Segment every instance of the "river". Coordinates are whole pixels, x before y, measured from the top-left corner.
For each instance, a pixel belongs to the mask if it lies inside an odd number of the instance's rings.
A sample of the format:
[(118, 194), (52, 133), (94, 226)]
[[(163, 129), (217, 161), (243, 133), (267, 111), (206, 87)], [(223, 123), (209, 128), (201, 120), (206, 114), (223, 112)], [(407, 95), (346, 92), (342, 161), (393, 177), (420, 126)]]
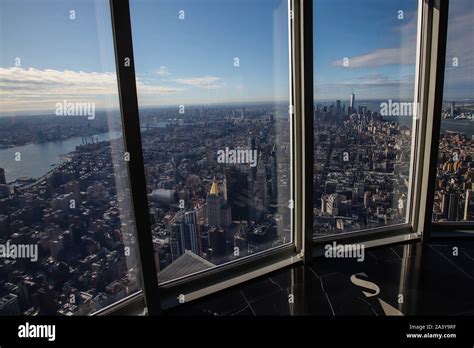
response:
[[(60, 164), (63, 160), (59, 157), (75, 150), (75, 147), (82, 144), (82, 137), (75, 137), (66, 140), (24, 145), (0, 150), (0, 168), (5, 168), (6, 182), (11, 182), (21, 177), (25, 177), (38, 178), (48, 172), (55, 165)], [(111, 131), (111, 132), (93, 135), (94, 141), (106, 141), (121, 137), (121, 132), (117, 131)], [(21, 153), (20, 161), (15, 160), (15, 153)], [(88, 142), (91, 142), (91, 137), (88, 137)]]

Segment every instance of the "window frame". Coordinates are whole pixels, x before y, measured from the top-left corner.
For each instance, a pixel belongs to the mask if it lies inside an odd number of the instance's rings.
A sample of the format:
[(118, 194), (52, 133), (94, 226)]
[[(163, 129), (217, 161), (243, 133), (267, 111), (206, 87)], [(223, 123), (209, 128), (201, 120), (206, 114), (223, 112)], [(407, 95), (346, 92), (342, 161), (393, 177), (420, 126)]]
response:
[[(430, 216), (431, 222), (432, 237), (439, 237), (446, 236), (446, 234), (450, 235), (454, 237), (461, 236), (472, 236), (474, 229), (474, 221), (459, 221), (437, 222), (432, 222), (432, 215)], [(437, 144), (436, 152), (438, 157), (439, 145), (439, 141), (441, 133), (440, 128), (442, 120), (441, 111), (440, 113), (434, 121), (439, 124), (439, 129), (436, 129), (433, 134), (434, 144)], [(446, 19), (446, 30), (448, 30), (449, 22), (449, 0), (448, 0), (446, 5), (447, 7), (445, 11)], [(441, 95), (437, 101), (439, 106), (437, 107), (441, 110), (444, 97), (444, 95), (442, 91)], [(428, 193), (434, 198), (435, 191), (435, 184), (433, 184), (432, 190)], [(443, 79), (440, 81), (443, 85), (443, 92), (444, 90), (444, 70), (443, 73)], [(445, 53), (443, 59), (445, 65), (446, 59), (446, 47), (445, 48)], [(446, 46), (447, 42), (447, 32), (444, 44)], [(435, 161), (433, 166), (437, 166), (437, 161)]]
[(432, 223), (432, 218), (438, 157), (441, 120), (441, 112), (444, 94), (444, 82), (449, 10), (449, 0), (424, 0), (424, 5), (428, 14), (426, 24), (427, 30), (425, 34), (423, 49), (424, 53), (422, 64), (422, 83), (421, 113), (426, 119), (427, 124), (425, 130), (426, 138), (424, 142), (423, 165), (423, 176), (420, 185), (421, 192), (419, 213), (417, 223), (418, 232), (421, 236), (423, 242), (429, 242), (437, 224)]
[[(291, 16), (289, 20), (290, 48), (290, 83), (292, 112), (291, 117), (291, 138), (292, 198), (295, 204), (292, 213), (292, 243), (288, 244), (218, 266), (212, 269), (162, 284), (158, 283), (149, 218), (139, 119), (133, 52), (129, 0), (109, 0), (111, 10), (117, 74), (125, 148), (130, 154), (132, 160), (126, 163), (131, 188), (142, 274), (143, 290), (94, 314), (99, 315), (112, 315), (130, 313), (145, 304), (149, 315), (161, 315), (165, 308), (177, 304), (177, 294), (186, 294), (187, 301), (195, 299), (297, 263), (310, 264), (319, 253), (325, 242), (337, 240), (348, 242), (365, 242), (369, 246), (373, 246), (418, 240), (429, 241), (432, 228), (431, 217), (434, 188), (425, 178), (431, 178), (436, 169), (432, 162), (437, 160), (439, 132), (435, 123), (440, 120), (442, 109), (436, 110), (442, 101), (447, 29), (447, 15), (449, 0), (419, 0), (418, 13), (415, 98), (420, 104), (419, 119), (415, 135), (412, 139), (412, 163), (410, 167), (415, 174), (410, 185), (409, 219), (407, 223), (313, 239), (313, 109), (314, 105), (313, 86), (313, 0), (288, 0)], [(124, 67), (123, 61), (125, 57), (130, 57), (130, 67)]]
[(415, 241), (419, 240), (428, 241), (431, 235), (432, 225), (431, 221), (432, 205), (435, 184), (431, 177), (436, 174), (436, 164), (438, 152), (439, 122), (441, 118), (440, 99), (443, 89), (445, 57), (449, 0), (418, 0), (418, 13), (414, 99), (415, 105), (419, 105), (418, 120), (414, 119), (413, 126), (414, 131), (412, 139), (410, 174), (412, 178), (409, 189), (408, 221), (404, 223), (320, 237), (314, 239), (314, 246), (315, 255), (320, 255), (322, 247), (328, 242), (339, 241), (358, 243), (369, 243), (375, 245), (385, 244), (384, 242), (376, 243), (387, 238), (394, 242), (401, 241)]
[[(301, 262), (309, 245), (304, 243), (303, 229), (296, 227), (303, 206), (297, 202), (305, 196), (297, 193), (300, 179), (294, 175), (302, 165), (301, 158), (295, 158), (295, 153), (299, 153), (297, 138), (300, 119), (297, 112), (291, 117), (292, 135), (291, 143), (293, 148), (291, 161), (292, 167), (292, 198), (295, 202), (292, 212), (292, 242), (203, 271), (161, 284), (158, 279), (154, 256), (145, 183), (146, 179), (144, 171), (134, 64), (129, 0), (109, 0), (112, 18), (116, 64), (125, 147), (125, 151), (129, 152), (131, 160), (127, 164), (136, 223), (136, 231), (142, 268), (143, 296), (149, 314), (158, 315), (162, 313), (162, 308), (177, 302), (176, 295), (185, 294), (187, 300), (213, 292), (217, 288), (222, 289), (222, 283), (227, 287), (232, 286), (294, 263)], [(294, 24), (304, 22), (289, 18), (290, 44), (301, 39)], [(296, 56), (290, 55), (290, 85), (295, 85), (294, 67), (300, 63), (293, 60)], [(298, 109), (300, 101), (292, 93), (294, 110)], [(290, 10), (294, 8), (296, 0), (288, 0)], [(130, 59), (130, 66), (125, 67), (123, 63), (126, 56)], [(99, 313), (113, 314), (112, 305), (110, 310), (105, 309)], [(141, 299), (133, 298), (129, 300), (131, 306)], [(303, 0), (306, 7), (310, 5), (310, 0)], [(204, 292), (200, 291), (204, 286), (211, 290)], [(312, 253), (306, 253), (308, 261)], [(295, 18), (299, 12), (294, 11)], [(299, 13), (303, 13), (303, 7)]]
[[(422, 134), (420, 124), (427, 115), (420, 110), (418, 119), (413, 118), (412, 137), (410, 168), (410, 175), (416, 174), (412, 178), (408, 189), (407, 212), (407, 221), (402, 223), (361, 230), (346, 232), (335, 235), (331, 235), (318, 237), (314, 237), (313, 242), (319, 256), (319, 251), (324, 244), (334, 241), (357, 241), (361, 243), (398, 235), (400, 236), (400, 240), (406, 241), (406, 235), (411, 240), (418, 239), (420, 235), (415, 235), (416, 227), (416, 219), (420, 194), (417, 189), (418, 185), (416, 180), (423, 171), (420, 158), (420, 149), (422, 148), (419, 140)], [(414, 102), (416, 106), (420, 103), (421, 91), (421, 87), (420, 81), (422, 72), (421, 69), (422, 64), (421, 60), (427, 48), (423, 46), (423, 35), (431, 30), (429, 29), (426, 22), (429, 7), (428, 0), (418, 0), (418, 10), (416, 50), (416, 60), (414, 92)]]
[[(144, 165), (138, 111), (138, 103), (132, 41), (130, 10), (128, 1), (118, 1), (110, 0), (110, 5), (118, 87), (119, 91), (119, 99), (124, 145), (124, 151), (130, 154), (130, 160), (126, 163), (133, 208), (136, 234), (140, 260), (140, 267), (142, 278), (142, 289), (146, 302), (149, 315), (161, 315), (161, 307), (159, 303), (159, 290), (157, 278), (157, 270), (154, 260), (154, 252), (151, 231), (149, 211), (146, 190)], [(124, 63), (127, 58), (130, 62), (128, 67)]]

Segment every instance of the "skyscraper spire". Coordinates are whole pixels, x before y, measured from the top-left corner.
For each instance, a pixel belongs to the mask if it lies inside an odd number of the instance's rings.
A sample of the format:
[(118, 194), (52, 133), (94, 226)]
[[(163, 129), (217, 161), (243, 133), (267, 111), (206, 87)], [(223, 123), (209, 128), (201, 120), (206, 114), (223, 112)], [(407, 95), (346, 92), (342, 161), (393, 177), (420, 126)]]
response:
[(217, 195), (219, 194), (218, 185), (215, 179), (214, 177), (209, 194), (213, 195)]

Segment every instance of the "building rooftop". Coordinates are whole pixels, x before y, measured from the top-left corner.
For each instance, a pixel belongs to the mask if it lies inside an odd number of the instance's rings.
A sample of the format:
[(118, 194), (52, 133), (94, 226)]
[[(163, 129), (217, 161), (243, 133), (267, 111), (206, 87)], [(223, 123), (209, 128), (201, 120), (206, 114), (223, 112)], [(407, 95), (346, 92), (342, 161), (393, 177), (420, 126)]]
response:
[(164, 282), (175, 279), (194, 273), (205, 270), (216, 266), (214, 264), (197, 255), (189, 250), (185, 250), (184, 254), (180, 256), (172, 263), (164, 269), (158, 273), (158, 278), (160, 282)]

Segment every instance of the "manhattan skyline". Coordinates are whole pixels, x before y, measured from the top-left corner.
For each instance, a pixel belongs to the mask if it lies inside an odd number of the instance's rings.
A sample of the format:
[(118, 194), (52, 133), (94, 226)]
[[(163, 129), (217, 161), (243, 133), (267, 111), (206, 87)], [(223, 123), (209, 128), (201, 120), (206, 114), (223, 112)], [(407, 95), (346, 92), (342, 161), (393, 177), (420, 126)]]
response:
[[(205, 0), (203, 6), (187, 1), (131, 1), (131, 10), (137, 83), (141, 107), (148, 107), (193, 104), (283, 102), (288, 100), (288, 45), (287, 0), (266, 0), (250, 5), (249, 0), (241, 1), (229, 0), (223, 1)], [(115, 64), (109, 8), (105, 1), (89, 0), (74, 4), (75, 20), (69, 18), (72, 6), (58, 2), (35, 3), (27, 0), (17, 1), (5, 0), (0, 5), (2, 13), (12, 13), (5, 17), (2, 29), (2, 52), (0, 56), (0, 87), (3, 92), (1, 114), (49, 111), (58, 100), (84, 101), (93, 100), (99, 108), (118, 107)], [(374, 5), (374, 0), (362, 0), (363, 6), (353, 6), (342, 0), (330, 1), (315, 1), (314, 12), (315, 48), (315, 100), (322, 101), (341, 99), (356, 90), (359, 100), (385, 99), (389, 98), (412, 99), (409, 87), (414, 78), (417, 1), (409, 0)], [(461, 0), (450, 12), (445, 99), (472, 99), (474, 56), (466, 42), (472, 42), (472, 2)], [(459, 61), (457, 68), (449, 66), (450, 56), (456, 54)], [(349, 67), (343, 67), (343, 58), (349, 58)], [(180, 10), (185, 10), (184, 19), (179, 19)], [(239, 58), (239, 67), (234, 67), (234, 58)], [(401, 21), (397, 16), (401, 9), (404, 17)], [(20, 58), (20, 66), (15, 66), (16, 58)], [(53, 44), (43, 44), (46, 37)]]

